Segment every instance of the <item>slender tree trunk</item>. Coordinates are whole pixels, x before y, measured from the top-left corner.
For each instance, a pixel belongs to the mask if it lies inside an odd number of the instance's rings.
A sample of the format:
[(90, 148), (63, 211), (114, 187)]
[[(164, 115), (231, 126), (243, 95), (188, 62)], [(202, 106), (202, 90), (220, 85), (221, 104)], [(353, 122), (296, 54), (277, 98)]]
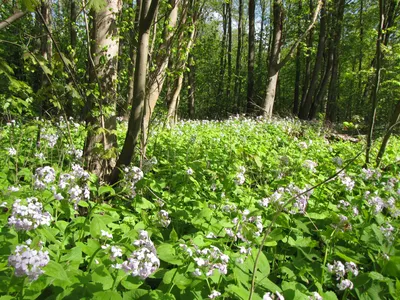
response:
[[(264, 42), (265, 21), (266, 15), (266, 0), (260, 0), (261, 12), (261, 18), (260, 31), (258, 47), (257, 60), (257, 69), (256, 88), (257, 86), (256, 92), (260, 91), (258, 89), (262, 87), (263, 85), (263, 76), (265, 67), (266, 67), (264, 63), (263, 64)], [(260, 101), (261, 97), (257, 97), (256, 102), (258, 106), (262, 106), (262, 101)]]
[(282, 41), (283, 19), (283, 5), (282, 0), (274, 0), (273, 7), (273, 23), (272, 47), (269, 54), (268, 78), (265, 102), (264, 107), (264, 117), (269, 118), (272, 116), (273, 108), (276, 92), (277, 85), (279, 72), (280, 68), (279, 68), (281, 49)]
[(225, 110), (224, 105), (225, 107), (224, 95), (223, 91), (224, 89), (226, 66), (226, 52), (227, 30), (227, 8), (228, 4), (227, 3), (223, 3), (223, 33), (221, 43), (220, 58), (219, 56), (220, 64), (219, 80), (217, 92), (216, 99), (222, 100), (218, 107), (219, 114), (221, 113), (220, 112)]
[(248, 46), (248, 62), (247, 95), (247, 113), (250, 114), (254, 112), (254, 75), (255, 53), (255, 0), (249, 0), (248, 8), (249, 18), (249, 23)]
[(156, 10), (159, 4), (159, 0), (142, 0), (142, 5), (139, 24), (138, 46), (135, 70), (134, 93), (132, 108), (128, 124), (128, 129), (120, 156), (110, 178), (110, 183), (115, 183), (118, 181), (121, 167), (130, 164), (132, 159), (142, 125), (142, 123), (145, 107), (146, 88), (147, 68), (149, 49), (149, 42), (150, 28), (153, 21)]
[(322, 66), (326, 39), (327, 20), (326, 7), (326, 0), (323, 1), (323, 6), (321, 10), (321, 15), (320, 28), (318, 48), (317, 52), (314, 66), (313, 71), (307, 93), (306, 92), (305, 98), (300, 109), (299, 118), (303, 119), (307, 119), (309, 115), (311, 106), (313, 101), (313, 97), (316, 89), (318, 80)]
[[(306, 96), (311, 76), (311, 72), (312, 52), (313, 45), (314, 37), (313, 39), (314, 34), (314, 30), (311, 30), (308, 35), (307, 38), (307, 48), (306, 52), (305, 65), (304, 80), (302, 88), (302, 95), (299, 108), (301, 107)], [(309, 10), (310, 8), (309, 19), (313, 18), (312, 17), (313, 3), (313, 0), (309, 0)]]
[[(295, 69), (296, 67), (295, 76), (294, 97), (293, 104), (294, 102), (293, 109), (293, 114), (296, 115), (298, 114), (300, 98), (300, 87), (301, 67), (301, 49), (302, 48), (298, 47), (296, 53), (296, 60)], [(304, 0), (299, 0), (298, 3), (298, 16), (302, 15), (301, 14), (302, 10), (302, 1)], [(299, 16), (298, 26), (298, 33), (300, 36), (301, 32), (301, 18)]]
[(189, 119), (194, 119), (195, 115), (195, 99), (196, 83), (196, 79), (195, 72), (196, 74), (196, 69), (194, 61), (193, 62), (194, 58), (191, 54), (188, 59), (189, 63), (188, 65), (189, 67), (188, 80), (189, 84), (188, 93), (188, 107)]
[(340, 43), (342, 32), (342, 25), (343, 21), (344, 13), (345, 0), (336, 0), (337, 4), (336, 15), (336, 19), (337, 21), (333, 35), (333, 43), (330, 48), (333, 49), (331, 79), (329, 86), (328, 95), (328, 100), (327, 104), (326, 111), (325, 121), (332, 123), (336, 121), (337, 105), (338, 90), (339, 86), (338, 82), (339, 72), (339, 59)]
[(235, 78), (235, 85), (234, 90), (236, 102), (236, 113), (240, 113), (241, 102), (240, 99), (240, 86), (241, 78), (240, 74), (241, 70), (241, 64), (242, 42), (242, 31), (243, 23), (242, 25), (243, 11), (243, 0), (239, 0), (239, 6), (238, 33), (237, 50), (236, 57)]
[[(89, 130), (85, 145), (85, 158), (88, 170), (103, 178), (110, 174), (116, 163), (115, 154), (117, 143), (117, 139), (115, 134), (116, 126), (116, 100), (117, 88), (116, 84), (117, 76), (119, 44), (118, 32), (118, 28), (116, 23), (117, 17), (121, 10), (123, 3), (119, 0), (108, 0), (105, 7), (100, 11), (93, 14), (93, 20), (92, 33), (93, 45), (91, 48), (91, 59), (93, 63), (90, 74), (90, 81), (93, 83), (99, 82), (100, 98), (95, 101), (94, 96), (90, 98), (91, 113), (88, 119)], [(93, 111), (99, 109), (100, 116), (97, 117)], [(98, 144), (102, 145), (102, 149), (99, 151)], [(96, 107), (95, 102), (99, 102), (99, 108)], [(103, 133), (98, 133), (100, 128)], [(105, 64), (101, 59), (105, 59)]]
[(381, 46), (383, 39), (383, 31), (385, 22), (384, 7), (384, 0), (379, 0), (379, 15), (380, 15), (377, 40), (376, 45), (376, 63), (375, 78), (373, 84), (371, 96), (372, 107), (369, 127), (367, 139), (366, 154), (366, 164), (369, 164), (370, 160), (370, 150), (372, 145), (373, 133), (375, 122), (377, 108), (379, 87), (381, 74), (381, 58), (382, 60)]
[[(227, 59), (228, 67), (227, 65), (228, 71), (227, 85), (226, 96), (227, 102), (225, 106), (225, 111), (226, 113), (229, 109), (229, 107), (232, 103), (231, 98), (231, 92), (232, 72), (232, 3), (230, 2), (228, 3), (227, 4), (228, 26), (228, 46)], [(225, 112), (225, 117), (227, 115)]]
[[(148, 90), (146, 94), (146, 98), (145, 105), (146, 105), (145, 112), (143, 119), (142, 144), (142, 155), (145, 156), (146, 152), (147, 138), (150, 124), (150, 120), (163, 87), (166, 76), (166, 72), (170, 58), (172, 46), (172, 41), (178, 17), (179, 1), (177, 0), (169, 0), (169, 4), (171, 8), (167, 22), (164, 27), (163, 34), (163, 42), (159, 47), (156, 62), (157, 68), (149, 76)], [(185, 23), (186, 19), (186, 12), (183, 12), (183, 19), (182, 23)]]
[(196, 32), (196, 28), (193, 28), (188, 41), (187, 45), (185, 45), (186, 50), (182, 58), (178, 57), (177, 68), (179, 72), (178, 76), (175, 80), (174, 89), (172, 93), (172, 97), (168, 107), (168, 113), (167, 117), (170, 125), (174, 125), (174, 121), (176, 120), (177, 111), (178, 107), (178, 101), (180, 93), (182, 86), (184, 74), (184, 70), (185, 70), (188, 57), (194, 42)]
[(385, 152), (388, 142), (395, 127), (395, 126), (399, 125), (400, 119), (400, 101), (397, 101), (397, 104), (394, 111), (392, 116), (387, 130), (383, 138), (381, 146), (376, 159), (376, 166), (379, 167), (383, 156)]
[(138, 30), (140, 13), (141, 9), (141, 0), (136, 0), (135, 16), (134, 21), (134, 25), (129, 33), (130, 39), (130, 44), (129, 53), (130, 61), (128, 69), (128, 78), (129, 82), (128, 87), (128, 95), (127, 100), (124, 107), (124, 114), (126, 119), (129, 119), (129, 114), (130, 112), (129, 107), (132, 103), (134, 95), (134, 72), (136, 61), (136, 51), (138, 47), (138, 39), (137, 34)]

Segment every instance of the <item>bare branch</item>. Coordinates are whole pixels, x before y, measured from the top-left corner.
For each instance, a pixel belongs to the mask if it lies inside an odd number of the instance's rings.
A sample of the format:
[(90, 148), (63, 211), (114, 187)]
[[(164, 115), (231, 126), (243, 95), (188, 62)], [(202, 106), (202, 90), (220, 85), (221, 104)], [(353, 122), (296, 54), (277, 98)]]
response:
[(13, 15), (9, 17), (5, 20), (0, 22), (0, 30), (5, 28), (15, 21), (23, 17), (26, 13), (27, 12), (21, 11), (17, 11), (17, 12), (13, 14)]

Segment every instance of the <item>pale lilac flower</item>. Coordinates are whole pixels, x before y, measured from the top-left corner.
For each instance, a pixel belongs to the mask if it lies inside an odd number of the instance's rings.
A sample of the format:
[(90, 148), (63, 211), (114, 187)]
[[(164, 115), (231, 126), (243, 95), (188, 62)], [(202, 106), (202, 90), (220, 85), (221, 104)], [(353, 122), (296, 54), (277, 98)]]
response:
[(311, 296), (309, 296), (309, 300), (323, 300), (323, 297), (317, 292), (313, 292), (313, 295)]
[(101, 230), (101, 236), (104, 237), (111, 239), (113, 238), (113, 235), (107, 231), (103, 230)]
[(341, 167), (343, 164), (343, 160), (339, 157), (333, 157), (332, 160), (333, 163), (339, 167)]
[(8, 187), (8, 191), (14, 192), (18, 192), (20, 189), (20, 187), (10, 186)]
[(35, 153), (35, 157), (40, 160), (45, 160), (46, 159), (43, 153)]
[(298, 146), (303, 149), (307, 149), (308, 147), (307, 143), (303, 141), (301, 142), (300, 143), (299, 141)]
[(353, 287), (353, 283), (348, 279), (344, 279), (336, 286), (340, 289), (338, 290), (352, 289)]
[(12, 147), (8, 147), (10, 148), (6, 148), (8, 152), (8, 155), (11, 156), (15, 156), (17, 153), (16, 149)]
[(334, 264), (332, 265), (328, 263), (327, 266), (329, 272), (334, 274), (336, 275), (338, 279), (344, 277), (346, 273), (346, 271), (345, 267), (342, 262), (338, 261), (334, 261)]
[(160, 210), (158, 214), (160, 224), (164, 227), (168, 227), (169, 223), (170, 225), (171, 219), (169, 217), (169, 216), (168, 212), (164, 210)]
[(160, 261), (157, 256), (156, 250), (146, 231), (141, 231), (139, 235), (139, 239), (134, 242), (135, 246), (140, 247), (132, 253), (128, 259), (121, 264), (121, 268), (127, 273), (129, 273), (133, 276), (137, 276), (142, 279), (146, 279), (148, 277), (158, 269), (160, 265)]
[(309, 169), (311, 172), (315, 172), (316, 170), (316, 168), (318, 165), (319, 164), (311, 160), (306, 160), (304, 161), (302, 166)]
[(122, 249), (116, 246), (111, 246), (110, 251), (111, 251), (111, 255), (110, 257), (111, 261), (113, 261), (118, 257), (122, 257)]
[(380, 229), (385, 238), (391, 243), (394, 239), (394, 234), (393, 236), (394, 231), (394, 227), (390, 224), (389, 223), (384, 226), (381, 226)]
[(196, 268), (192, 274), (197, 277), (202, 275), (202, 273), (200, 269), (198, 268)]
[(350, 272), (355, 276), (357, 276), (359, 272), (357, 266), (354, 262), (346, 262), (345, 264), (346, 268), (346, 272)]
[(187, 175), (193, 175), (194, 172), (193, 169), (189, 168), (186, 170)]
[(37, 198), (32, 197), (26, 199), (26, 205), (24, 205), (20, 199), (16, 199), (12, 207), (12, 213), (8, 220), (8, 224), (15, 227), (17, 231), (18, 230), (30, 230), (35, 229), (41, 225), (45, 225), (49, 226), (52, 218), (48, 212), (43, 212), (43, 208), (41, 203), (39, 202)]
[(34, 186), (37, 189), (42, 189), (46, 188), (47, 185), (55, 181), (56, 177), (56, 173), (53, 167), (45, 166), (45, 167), (41, 167), (36, 169), (34, 179), (35, 177), (35, 181)]
[(212, 232), (211, 232), (205, 237), (211, 239), (217, 238), (216, 237), (216, 235)]
[(40, 275), (45, 272), (41, 269), (49, 263), (50, 259), (47, 251), (44, 252), (40, 250), (36, 250), (32, 249), (28, 246), (30, 243), (27, 245), (17, 245), (15, 250), (13, 254), (9, 256), (8, 261), (9, 265), (15, 268), (15, 276), (19, 277), (26, 276), (32, 281), (36, 280)]
[(211, 299), (213, 299), (218, 297), (221, 296), (221, 293), (215, 290), (213, 290), (209, 296), (208, 294), (208, 298)]

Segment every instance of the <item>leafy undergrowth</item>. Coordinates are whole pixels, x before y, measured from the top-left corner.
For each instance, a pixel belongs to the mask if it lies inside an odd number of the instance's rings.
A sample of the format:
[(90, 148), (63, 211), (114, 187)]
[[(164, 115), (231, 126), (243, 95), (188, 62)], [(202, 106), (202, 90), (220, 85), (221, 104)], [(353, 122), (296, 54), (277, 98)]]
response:
[[(124, 168), (124, 178), (114, 187), (99, 183), (98, 178), (82, 169), (81, 151), (85, 130), (77, 123), (62, 120), (53, 124), (38, 121), (28, 125), (9, 124), (1, 130), (0, 158), (2, 162), (0, 173), (1, 198), (0, 275), (0, 299), (250, 299), (400, 299), (400, 250), (398, 238), (400, 188), (396, 154), (400, 146), (397, 140), (393, 139), (384, 158), (384, 170), (363, 169), (364, 143), (326, 140), (324, 129), (315, 125), (304, 125), (294, 120), (276, 120), (272, 122), (243, 119), (233, 119), (223, 122), (182, 122), (172, 130), (158, 129), (149, 144), (148, 157), (141, 169), (131, 166)], [(36, 146), (37, 128), (41, 128), (41, 144)]]

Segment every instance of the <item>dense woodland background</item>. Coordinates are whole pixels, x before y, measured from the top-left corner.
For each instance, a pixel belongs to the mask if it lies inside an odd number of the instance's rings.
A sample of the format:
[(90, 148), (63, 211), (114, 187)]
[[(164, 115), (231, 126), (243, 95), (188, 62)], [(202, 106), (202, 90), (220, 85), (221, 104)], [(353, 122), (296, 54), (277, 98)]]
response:
[[(398, 28), (399, 0), (349, 0), (289, 0), (231, 0), (142, 0), (132, 1), (110, 0), (24, 0), (18, 1), (4, 0), (0, 7), (0, 98), (2, 120), (65, 117), (87, 122), (88, 131), (84, 150), (88, 169), (101, 176), (111, 174), (110, 181), (116, 181), (119, 166), (131, 163), (134, 147), (141, 141), (141, 153), (145, 156), (147, 136), (153, 122), (165, 120), (172, 126), (178, 118), (201, 119), (224, 119), (236, 113), (270, 118), (274, 114), (282, 116), (293, 115), (305, 120), (319, 119), (331, 123), (346, 121), (357, 123), (371, 139), (375, 121), (382, 128), (389, 128), (389, 135), (397, 123), (400, 111), (399, 93), (400, 89), (400, 49)], [(129, 120), (128, 131), (119, 156), (117, 156), (116, 120), (117, 116)]]

